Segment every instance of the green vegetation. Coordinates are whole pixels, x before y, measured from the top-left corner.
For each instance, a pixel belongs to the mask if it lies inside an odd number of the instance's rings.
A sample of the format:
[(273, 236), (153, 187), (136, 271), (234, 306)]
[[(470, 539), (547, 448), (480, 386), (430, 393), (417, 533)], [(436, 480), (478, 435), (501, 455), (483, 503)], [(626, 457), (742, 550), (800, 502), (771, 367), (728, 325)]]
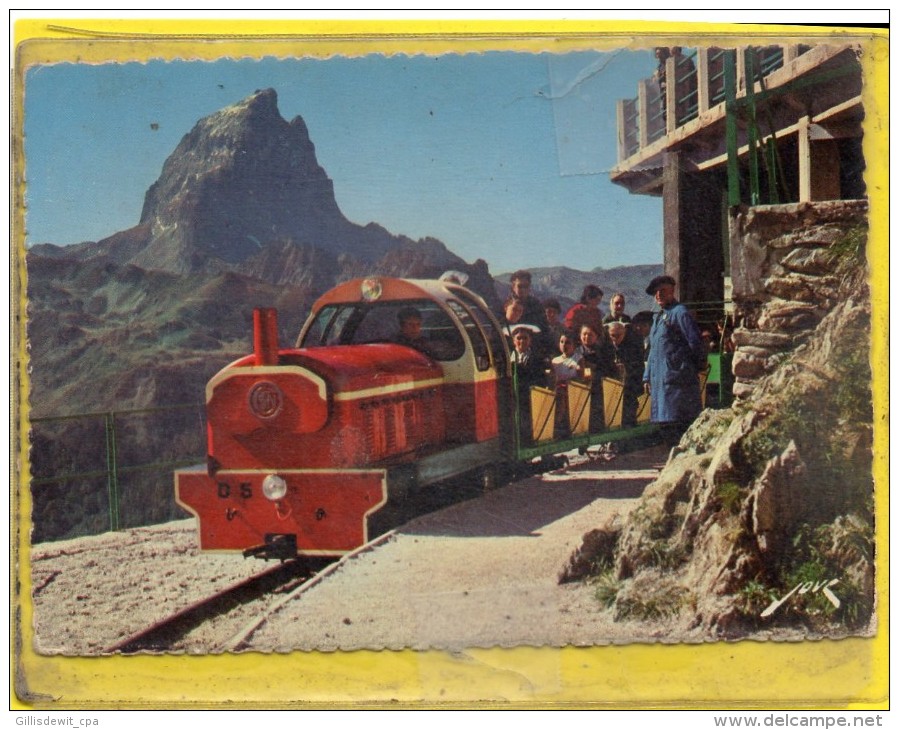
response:
[(668, 570), (673, 570), (685, 562), (688, 556), (686, 549), (681, 545), (662, 538), (647, 541), (641, 544), (640, 560), (643, 565), (650, 566), (656, 566)]
[(840, 517), (832, 523), (814, 527), (802, 526), (793, 538), (791, 550), (784, 552), (773, 568), (772, 575), (765, 579), (758, 577), (747, 582), (738, 593), (738, 607), (745, 617), (756, 623), (760, 621), (761, 614), (776, 602), (780, 602), (769, 619), (777, 624), (793, 624), (800, 622), (818, 630), (837, 625), (852, 629), (862, 627), (869, 619), (873, 610), (873, 592), (871, 582), (873, 578), (873, 527), (857, 517)]
[(613, 571), (610, 569), (601, 573), (594, 581), (595, 589), (594, 595), (601, 605), (607, 608), (611, 608), (614, 604), (621, 587), (621, 582), (617, 580)]
[(807, 380), (780, 393), (777, 412), (769, 413), (762, 422), (744, 441), (742, 447), (744, 459), (750, 470), (749, 479), (760, 477), (769, 460), (782, 453), (791, 441), (795, 443), (807, 468), (806, 479), (819, 495), (817, 502), (821, 507), (816, 523), (831, 521), (839, 514), (858, 513), (870, 522), (873, 516), (872, 460), (870, 446), (872, 415), (871, 374), (868, 356), (867, 332), (856, 327), (834, 350), (829, 364), (833, 372), (816, 387), (810, 387)]
[(838, 271), (842, 268), (850, 268), (854, 269), (864, 265), (865, 261), (867, 238), (868, 232), (866, 227), (854, 227), (846, 232), (845, 236), (833, 243), (829, 249), (831, 260), (836, 266)]
[(677, 616), (683, 608), (687, 606), (688, 592), (685, 588), (672, 584), (657, 586), (653, 591), (641, 592), (633, 591), (627, 595), (623, 595), (620, 591), (615, 604), (615, 620), (631, 619), (646, 620), (657, 620)]
[(589, 565), (589, 575), (596, 576), (604, 573), (610, 570), (613, 564), (613, 554), (602, 553), (593, 556), (590, 560)]
[(738, 515), (744, 498), (748, 490), (736, 482), (728, 480), (716, 486), (716, 493), (721, 503), (722, 508), (728, 513), (732, 515)]
[[(857, 518), (849, 517), (816, 528), (804, 527), (798, 531), (793, 541), (793, 549), (778, 569), (779, 583), (789, 590), (796, 586), (802, 586), (785, 607), (785, 613), (801, 617), (814, 624), (821, 620), (856, 627), (867, 622), (873, 609), (873, 597), (864, 584), (866, 568), (873, 562), (873, 526)], [(836, 606), (822, 590), (802, 590), (806, 587), (828, 584), (836, 580), (830, 589), (841, 605)]]
[(668, 570), (674, 569), (681, 565), (688, 557), (688, 552), (685, 546), (672, 537), (681, 519), (675, 514), (670, 514), (658, 509), (650, 509), (645, 505), (641, 505), (635, 511), (633, 516), (634, 524), (639, 528), (639, 541), (636, 547), (631, 553), (635, 568), (656, 566)]
[(779, 599), (783, 592), (771, 587), (755, 578), (746, 582), (738, 592), (737, 601), (737, 608), (746, 616), (755, 619), (774, 601)]

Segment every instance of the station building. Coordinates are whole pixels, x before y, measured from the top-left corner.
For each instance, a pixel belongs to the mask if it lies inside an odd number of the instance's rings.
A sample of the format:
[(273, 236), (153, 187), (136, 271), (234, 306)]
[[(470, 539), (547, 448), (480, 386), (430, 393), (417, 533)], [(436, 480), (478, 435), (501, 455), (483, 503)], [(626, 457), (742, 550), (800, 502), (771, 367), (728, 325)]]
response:
[(663, 205), (665, 270), (678, 281), (679, 298), (701, 312), (706, 305), (731, 301), (731, 262), (740, 243), (732, 233), (734, 211), (743, 206), (787, 205), (807, 202), (865, 199), (862, 141), (862, 73), (855, 46), (797, 44), (731, 49), (708, 47), (656, 51), (663, 58), (655, 75), (640, 82), (633, 98), (618, 101), (618, 160), (610, 179), (635, 194), (661, 196)]

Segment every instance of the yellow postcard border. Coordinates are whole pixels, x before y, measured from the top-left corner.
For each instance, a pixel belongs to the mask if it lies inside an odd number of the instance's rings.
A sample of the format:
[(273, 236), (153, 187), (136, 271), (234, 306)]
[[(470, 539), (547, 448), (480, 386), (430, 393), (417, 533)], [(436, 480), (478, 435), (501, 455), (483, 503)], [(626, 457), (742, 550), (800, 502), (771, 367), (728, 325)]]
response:
[[(888, 31), (882, 29), (608, 21), (288, 21), (25, 19), (14, 24), (15, 66), (13, 73), (13, 236), (11, 250), (13, 432), (11, 454), (11, 703), (13, 709), (206, 708), (436, 707), (521, 708), (768, 708), (877, 709), (888, 708), (888, 346), (889, 254), (888, 219)], [(874, 312), (872, 329), (877, 537), (878, 628), (873, 638), (778, 643), (749, 641), (695, 645), (634, 644), (593, 647), (474, 649), (462, 653), (386, 651), (198, 656), (61, 657), (37, 655), (32, 648), (29, 557), (28, 422), (28, 359), (24, 330), (25, 295), (22, 125), (24, 68), (34, 64), (69, 62), (87, 63), (291, 55), (327, 56), (378, 53), (434, 54), (502, 50), (532, 52), (639, 47), (716, 38), (738, 45), (787, 36), (858, 43), (863, 50), (866, 176), (870, 201), (869, 255)]]

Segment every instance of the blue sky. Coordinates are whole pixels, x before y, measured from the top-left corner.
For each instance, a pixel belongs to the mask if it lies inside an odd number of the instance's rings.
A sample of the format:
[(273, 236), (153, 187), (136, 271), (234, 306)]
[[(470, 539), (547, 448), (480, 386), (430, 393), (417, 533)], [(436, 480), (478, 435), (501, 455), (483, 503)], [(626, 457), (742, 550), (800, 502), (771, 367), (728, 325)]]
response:
[(648, 50), (607, 53), (531, 54), (507, 52), (437, 56), (368, 56), (357, 58), (108, 64), (64, 64), (31, 68), (25, 80), (26, 242), (68, 244), (101, 238), (138, 223), (145, 191), (159, 176), (164, 160), (198, 120), (264, 87), (276, 88), (283, 118), (304, 117), (319, 161), (333, 181), (338, 204), (348, 219), (363, 225), (373, 220), (392, 232), (418, 238), (433, 235), (469, 262), (484, 257), (494, 274), (522, 267), (564, 265), (579, 269), (662, 262), (661, 199), (634, 195), (610, 182), (608, 172), (616, 161), (616, 99), (636, 97), (638, 80), (651, 75), (655, 64)]

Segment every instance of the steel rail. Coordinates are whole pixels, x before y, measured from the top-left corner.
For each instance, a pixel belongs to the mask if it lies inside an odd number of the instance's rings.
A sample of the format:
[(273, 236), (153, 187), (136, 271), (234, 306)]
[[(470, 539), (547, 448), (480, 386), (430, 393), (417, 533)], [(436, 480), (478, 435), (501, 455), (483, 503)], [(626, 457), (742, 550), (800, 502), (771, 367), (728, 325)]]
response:
[(290, 591), (262, 615), (253, 619), (245, 625), (228, 640), (217, 647), (217, 651), (228, 652), (238, 651), (247, 648), (247, 643), (251, 638), (269, 619), (289, 603), (337, 571), (349, 561), (361, 554), (371, 550), (393, 538), (396, 533), (395, 529), (382, 534), (370, 541), (346, 554), (309, 579)]
[(313, 563), (309, 559), (297, 558), (274, 566), (256, 575), (233, 584), (219, 592), (195, 602), (167, 617), (162, 619), (107, 648), (103, 654), (150, 652), (165, 651), (190, 631), (211, 618), (226, 614), (237, 606), (250, 602), (296, 579), (309, 580), (315, 573), (310, 567)]

